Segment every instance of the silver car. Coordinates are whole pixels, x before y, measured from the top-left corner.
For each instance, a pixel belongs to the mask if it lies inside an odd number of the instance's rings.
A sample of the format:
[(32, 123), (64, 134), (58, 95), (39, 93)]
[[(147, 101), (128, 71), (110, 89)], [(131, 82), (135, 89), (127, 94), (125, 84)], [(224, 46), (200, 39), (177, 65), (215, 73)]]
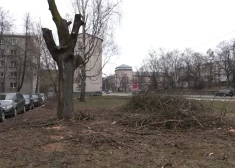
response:
[(22, 94), (17, 92), (15, 93), (0, 93), (0, 105), (4, 110), (5, 115), (8, 116), (6, 115), (11, 115), (15, 116), (19, 113), (21, 112), (24, 113), (25, 111), (25, 100)]

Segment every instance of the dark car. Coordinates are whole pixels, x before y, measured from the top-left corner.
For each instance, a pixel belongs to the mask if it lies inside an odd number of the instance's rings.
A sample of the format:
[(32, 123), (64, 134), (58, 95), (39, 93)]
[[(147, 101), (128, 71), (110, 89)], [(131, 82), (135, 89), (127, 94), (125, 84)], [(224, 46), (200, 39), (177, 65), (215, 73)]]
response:
[(30, 110), (34, 109), (34, 101), (31, 94), (24, 94), (23, 96), (25, 100), (25, 106), (26, 110)]
[(215, 96), (225, 96), (223, 97), (227, 96), (231, 96), (232, 98), (233, 94), (233, 91), (228, 89), (223, 89), (225, 90), (218, 90), (220, 91), (216, 93)]
[(25, 111), (25, 100), (22, 94), (20, 93), (0, 93), (0, 106), (4, 109), (5, 115), (11, 115), (15, 116), (19, 113), (21, 112), (24, 113)]
[(37, 106), (41, 106), (43, 104), (43, 100), (40, 94), (38, 93), (33, 93), (31, 94), (34, 102), (34, 106), (36, 107)]
[(5, 113), (3, 108), (1, 106), (0, 109), (0, 120), (1, 122), (5, 121)]

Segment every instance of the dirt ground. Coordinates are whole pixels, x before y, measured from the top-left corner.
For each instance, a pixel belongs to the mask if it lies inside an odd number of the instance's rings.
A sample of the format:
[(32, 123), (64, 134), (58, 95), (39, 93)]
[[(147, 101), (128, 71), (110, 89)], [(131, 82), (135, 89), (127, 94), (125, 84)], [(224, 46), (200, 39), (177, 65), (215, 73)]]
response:
[(0, 168), (17, 168), (21, 167), (32, 168), (36, 167), (41, 168), (110, 168), (114, 167), (127, 168), (168, 168), (172, 167), (177, 168), (222, 168), (235, 167), (235, 133), (228, 131), (235, 127), (228, 124), (220, 127), (209, 129), (173, 130), (138, 130), (125, 126), (118, 122), (122, 115), (117, 108), (84, 108), (77, 110), (75, 119), (71, 121), (60, 121), (55, 118), (56, 114), (56, 102), (46, 102), (48, 103), (44, 106), (17, 116), (13, 118), (7, 118), (6, 122), (0, 123), (0, 141), (1, 145), (0, 156)]

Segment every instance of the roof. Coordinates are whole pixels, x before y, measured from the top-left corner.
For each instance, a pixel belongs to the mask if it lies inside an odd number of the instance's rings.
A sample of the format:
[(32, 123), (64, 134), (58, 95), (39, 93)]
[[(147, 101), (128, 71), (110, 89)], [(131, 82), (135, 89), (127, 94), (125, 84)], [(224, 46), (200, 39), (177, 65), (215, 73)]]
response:
[(128, 65), (124, 64), (121, 65), (115, 68), (115, 70), (132, 70), (132, 67)]

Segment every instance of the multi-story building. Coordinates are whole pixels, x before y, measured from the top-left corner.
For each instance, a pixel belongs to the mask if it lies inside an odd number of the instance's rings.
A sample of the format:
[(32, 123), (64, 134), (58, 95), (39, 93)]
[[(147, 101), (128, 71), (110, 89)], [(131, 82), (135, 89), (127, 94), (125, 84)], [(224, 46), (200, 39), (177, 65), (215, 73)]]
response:
[(4, 35), (0, 37), (0, 92), (14, 92), (19, 91), (23, 93), (34, 92), (36, 88), (37, 76), (36, 78), (37, 71), (36, 69), (37, 59), (39, 56), (38, 48), (35, 42), (35, 37), (28, 37), (21, 35), (9, 34), (11, 35)]
[[(79, 34), (78, 36), (77, 43), (75, 49), (75, 53), (81, 55), (83, 58), (85, 56), (90, 58), (85, 61), (87, 61), (86, 66), (86, 95), (91, 95), (102, 90), (102, 44), (103, 40), (97, 37), (87, 34), (85, 34), (85, 53), (83, 47), (84, 47), (83, 42), (83, 34)], [(74, 80), (73, 89), (76, 96), (81, 90), (81, 70), (82, 69), (78, 68), (75, 71), (74, 76)]]

